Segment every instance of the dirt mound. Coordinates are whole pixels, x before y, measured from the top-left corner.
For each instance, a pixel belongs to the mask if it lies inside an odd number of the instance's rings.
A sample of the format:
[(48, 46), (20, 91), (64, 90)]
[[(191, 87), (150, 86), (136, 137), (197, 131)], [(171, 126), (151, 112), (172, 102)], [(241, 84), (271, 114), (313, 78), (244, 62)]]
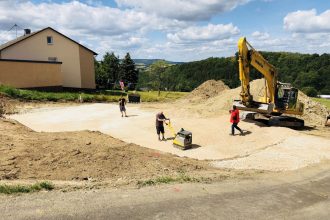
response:
[(314, 125), (324, 125), (326, 120), (326, 118), (329, 113), (329, 112), (326, 106), (315, 101), (314, 101), (309, 97), (302, 92), (300, 90), (298, 97), (299, 101), (303, 103), (304, 105), (304, 113), (301, 118), (304, 119), (307, 124)]
[(208, 80), (202, 84), (194, 90), (187, 96), (184, 98), (191, 100), (210, 99), (208, 98), (214, 97), (218, 95), (225, 90), (229, 90), (229, 88), (223, 81), (219, 80), (220, 81), (212, 80)]
[(9, 97), (1, 93), (0, 94), (0, 117), (1, 117), (5, 114), (10, 114), (15, 112), (15, 104), (18, 102), (14, 100), (13, 100)]
[[(190, 99), (190, 105), (183, 105), (179, 103), (181, 107), (176, 110), (176, 114), (180, 115), (180, 110), (184, 112), (185, 115), (188, 111), (196, 117), (213, 116), (221, 114), (228, 114), (228, 110), (232, 107), (232, 104), (234, 100), (240, 99), (239, 93), (240, 95), (241, 88), (230, 89), (221, 81), (210, 80), (204, 83), (185, 98), (185, 100)], [(327, 108), (323, 105), (319, 103), (314, 101), (303, 93), (304, 92), (299, 91), (299, 101), (305, 105), (304, 114), (300, 117), (296, 117), (304, 119), (307, 125), (317, 126), (324, 125), (326, 117), (329, 113)], [(265, 79), (258, 79), (250, 82), (250, 92), (254, 100), (259, 101), (260, 98), (264, 96), (265, 92)]]
[[(180, 116), (185, 115), (191, 114), (195, 117), (210, 117), (218, 115), (228, 114), (228, 110), (232, 108), (233, 101), (240, 99), (240, 95), (241, 87), (231, 89), (221, 81), (210, 80), (205, 82), (193, 91), (182, 100), (176, 103), (181, 106), (175, 111), (175, 114)], [(258, 97), (263, 95), (264, 89), (264, 80), (260, 79), (251, 82), (251, 93), (257, 101), (259, 99)], [(181, 105), (185, 102), (188, 102), (189, 100), (189, 105)]]
[(263, 79), (257, 79), (250, 82), (250, 94), (254, 97), (252, 98), (256, 101), (259, 101), (259, 98), (264, 96), (265, 92), (265, 80)]

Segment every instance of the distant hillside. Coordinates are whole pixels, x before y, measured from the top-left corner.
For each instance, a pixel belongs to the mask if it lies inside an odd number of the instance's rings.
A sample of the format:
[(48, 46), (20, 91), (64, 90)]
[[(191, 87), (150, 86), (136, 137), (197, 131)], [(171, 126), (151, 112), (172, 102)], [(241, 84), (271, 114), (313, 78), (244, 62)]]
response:
[[(143, 65), (148, 66), (152, 64), (157, 61), (162, 60), (160, 59), (133, 59), (133, 61), (137, 64), (145, 64)], [(171, 64), (182, 64), (185, 62), (176, 62), (164, 60), (168, 63)]]
[[(330, 94), (330, 54), (324, 54), (320, 55), (316, 54), (305, 54), (282, 52), (261, 52), (266, 59), (277, 68), (280, 81), (290, 83), (299, 89), (310, 95), (321, 94)], [(226, 58), (209, 58), (205, 60), (190, 62), (172, 66), (166, 70), (165, 78), (162, 81), (163, 87), (175, 91), (191, 91), (198, 86), (207, 80), (212, 79), (223, 81), (232, 88), (240, 85), (238, 74), (238, 64), (237, 57), (230, 57)], [(148, 78), (141, 73), (139, 82), (141, 87), (147, 87), (151, 85), (158, 85), (158, 83), (154, 83)], [(250, 75), (251, 80), (262, 77), (263, 76), (252, 67)]]

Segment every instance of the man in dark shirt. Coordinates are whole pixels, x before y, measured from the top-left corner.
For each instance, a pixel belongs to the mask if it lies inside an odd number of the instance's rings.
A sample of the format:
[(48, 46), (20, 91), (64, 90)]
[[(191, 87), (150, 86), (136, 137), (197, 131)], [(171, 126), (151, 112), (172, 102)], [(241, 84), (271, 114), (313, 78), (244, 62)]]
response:
[[(164, 112), (159, 112), (156, 116), (156, 129), (158, 136), (159, 141), (164, 140), (165, 140), (165, 135), (164, 137), (165, 130), (164, 132), (164, 127), (163, 123), (170, 120), (171, 119), (166, 118), (164, 114), (162, 113)], [(162, 135), (162, 140), (160, 137), (160, 132)]]
[(126, 103), (126, 99), (122, 96), (121, 97), (119, 100), (119, 106), (122, 117), (123, 117), (123, 112), (125, 115), (125, 117), (127, 117), (126, 112), (126, 108), (125, 107)]

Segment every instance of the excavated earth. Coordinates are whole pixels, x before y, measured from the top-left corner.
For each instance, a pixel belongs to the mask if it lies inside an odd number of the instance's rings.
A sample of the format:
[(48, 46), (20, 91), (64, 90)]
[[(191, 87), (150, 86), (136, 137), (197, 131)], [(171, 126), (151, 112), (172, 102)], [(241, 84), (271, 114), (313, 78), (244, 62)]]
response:
[[(309, 126), (308, 130), (297, 131), (287, 128), (269, 127), (257, 122), (243, 121), (238, 125), (245, 131), (245, 136), (229, 136), (230, 128), (228, 111), (232, 105), (233, 100), (238, 99), (240, 88), (230, 89), (221, 81), (211, 81), (206, 82), (185, 97), (173, 103), (161, 103), (134, 105), (128, 105), (127, 110), (130, 117), (121, 119), (117, 104), (62, 104), (30, 105), (26, 109), (23, 104), (16, 112), (20, 113), (8, 116), (6, 120), (1, 120), (1, 163), (0, 178), (5, 179), (54, 179), (69, 180), (94, 178), (99, 179), (110, 179), (116, 183), (122, 181), (130, 182), (165, 175), (178, 175), (183, 172), (199, 175), (216, 171), (214, 167), (220, 168), (224, 175), (231, 175), (233, 169), (245, 170), (243, 173), (250, 173), (246, 170), (264, 170), (276, 171), (293, 170), (330, 160), (330, 137), (329, 128), (321, 127), (329, 110), (324, 106), (315, 102), (300, 92), (300, 99), (305, 105), (305, 113), (302, 117)], [(179, 131), (181, 127), (193, 132), (194, 149), (183, 151), (173, 147), (170, 139), (165, 142), (158, 142), (154, 126), (155, 116), (158, 111), (162, 111), (170, 118), (175, 129)], [(264, 80), (256, 80), (251, 82), (252, 94), (256, 97), (261, 96), (263, 92)], [(170, 131), (166, 130), (167, 137), (171, 136)], [(25, 128), (23, 124), (32, 129)]]
[[(77, 188), (97, 188), (103, 186), (112, 186), (117, 187), (135, 185), (141, 182), (163, 177), (180, 178), (184, 177), (198, 180), (211, 181), (251, 175), (255, 172), (242, 173), (225, 169), (220, 170), (213, 167), (206, 161), (180, 157), (160, 151), (150, 149), (131, 143), (123, 141), (97, 131), (91, 131), (87, 130), (67, 132), (36, 132), (15, 120), (0, 118), (0, 183), (13, 184), (23, 184), (43, 180), (49, 180), (55, 182), (57, 186), (69, 190)], [(0, 101), (0, 110), (9, 114), (25, 114), (31, 112), (39, 112), (40, 107), (47, 110), (81, 106), (76, 103), (46, 103), (30, 102), (26, 103), (11, 99), (1, 94)]]
[(153, 178), (164, 175), (174, 176), (180, 173), (193, 173), (197, 175), (200, 171), (213, 170), (205, 162), (192, 159), (176, 157), (172, 155), (141, 147), (131, 143), (127, 143), (99, 132), (86, 131), (53, 133), (35, 132), (14, 121), (10, 120), (0, 119), (0, 153), (0, 180), (15, 180), (19, 179), (28, 180), (38, 180), (42, 179), (51, 180), (110, 180), (115, 184), (128, 183), (143, 179)]

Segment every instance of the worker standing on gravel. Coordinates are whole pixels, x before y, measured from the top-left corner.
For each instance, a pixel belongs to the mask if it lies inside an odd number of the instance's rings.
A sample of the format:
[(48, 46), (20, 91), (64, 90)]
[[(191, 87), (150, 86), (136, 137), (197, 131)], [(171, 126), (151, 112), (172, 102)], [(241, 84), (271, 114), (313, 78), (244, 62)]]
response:
[[(166, 121), (170, 121), (170, 119), (165, 117), (166, 116), (162, 113), (164, 112), (159, 112), (156, 116), (156, 130), (158, 135), (158, 139), (159, 141), (164, 140), (165, 140), (164, 132), (165, 133), (163, 122), (164, 123), (166, 123)], [(162, 140), (160, 137), (160, 132), (162, 135)]]
[(123, 116), (123, 112), (125, 115), (125, 117), (127, 117), (126, 110), (126, 106), (125, 108), (126, 104), (126, 100), (122, 95), (121, 98), (119, 100), (119, 106), (121, 114), (122, 118)]
[(234, 129), (236, 128), (239, 132), (240, 130), (241, 135), (243, 135), (243, 131), (238, 127), (238, 124), (240, 120), (239, 115), (239, 111), (235, 105), (233, 105), (233, 110), (228, 111), (231, 113), (230, 122), (232, 123), (231, 130), (231, 135), (234, 135), (235, 133)]

